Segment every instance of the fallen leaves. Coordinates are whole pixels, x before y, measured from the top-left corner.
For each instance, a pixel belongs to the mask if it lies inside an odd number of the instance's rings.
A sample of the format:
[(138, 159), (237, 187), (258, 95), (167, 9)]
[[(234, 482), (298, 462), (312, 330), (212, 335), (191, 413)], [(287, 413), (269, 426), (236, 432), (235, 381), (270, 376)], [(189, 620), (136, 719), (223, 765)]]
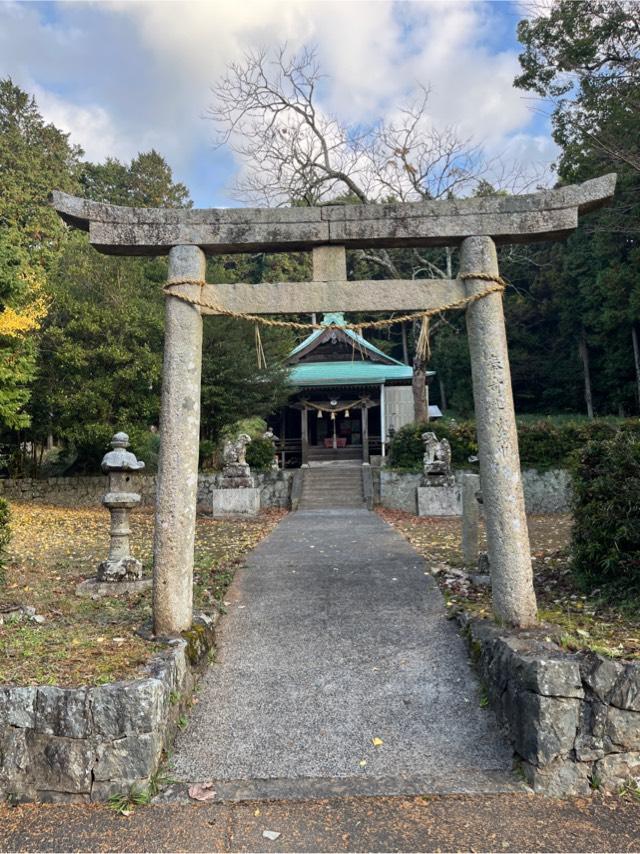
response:
[[(607, 656), (631, 659), (640, 658), (640, 620), (635, 612), (607, 605), (599, 599), (600, 591), (594, 590), (589, 597), (575, 586), (569, 563), (569, 550), (572, 520), (570, 514), (531, 515), (527, 518), (534, 575), (534, 582), (541, 620), (549, 625), (549, 638), (571, 650), (590, 649)], [(461, 607), (483, 618), (492, 615), (491, 588), (473, 582), (466, 572), (461, 571), (461, 518), (421, 518), (405, 512), (380, 509), (379, 514), (398, 530), (429, 563), (426, 574), (434, 577), (444, 595), (447, 606), (453, 609)], [(480, 550), (487, 547), (481, 526)]]
[[(109, 543), (109, 514), (103, 508), (65, 508), (26, 502), (12, 502), (12, 539), (6, 572), (7, 582), (0, 595), (0, 681), (16, 684), (57, 684), (65, 687), (83, 684), (102, 684), (135, 676), (157, 647), (134, 634), (136, 630), (152, 618), (151, 592), (120, 598), (80, 599), (74, 595), (76, 584), (95, 573), (98, 563), (107, 556)], [(194, 601), (195, 608), (206, 610), (217, 607), (246, 553), (270, 532), (285, 511), (269, 511), (250, 521), (198, 519), (195, 542)], [(143, 563), (147, 574), (152, 567), (153, 515), (145, 510), (131, 514), (132, 551)], [(12, 612), (27, 610), (43, 619), (17, 620)]]
[(204, 782), (191, 785), (188, 789), (188, 794), (191, 799), (204, 802), (210, 802), (215, 800), (217, 794), (213, 787), (213, 782)]
[(376, 736), (371, 739), (371, 741), (374, 747), (378, 747), (383, 746), (384, 742), (382, 738)]

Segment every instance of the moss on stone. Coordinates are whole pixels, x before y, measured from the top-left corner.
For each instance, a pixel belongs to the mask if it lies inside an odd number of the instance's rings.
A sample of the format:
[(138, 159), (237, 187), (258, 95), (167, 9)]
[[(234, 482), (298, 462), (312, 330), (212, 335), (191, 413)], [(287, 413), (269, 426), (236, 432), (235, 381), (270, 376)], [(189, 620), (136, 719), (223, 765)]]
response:
[(482, 643), (470, 637), (469, 640), (470, 657), (473, 663), (477, 665), (481, 659), (482, 655)]
[(183, 631), (181, 634), (187, 643), (185, 652), (188, 660), (192, 667), (198, 666), (213, 645), (213, 637), (209, 628), (202, 623), (195, 622), (190, 629)]

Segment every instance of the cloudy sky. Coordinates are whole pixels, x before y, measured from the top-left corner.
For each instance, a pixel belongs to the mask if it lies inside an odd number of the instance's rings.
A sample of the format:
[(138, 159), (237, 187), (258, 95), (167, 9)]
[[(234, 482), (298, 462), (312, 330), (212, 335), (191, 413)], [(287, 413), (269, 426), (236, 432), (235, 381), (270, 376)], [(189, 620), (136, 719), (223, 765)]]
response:
[(380, 0), (213, 0), (206, 2), (103, 0), (99, 2), (0, 2), (0, 73), (35, 94), (44, 117), (71, 133), (72, 141), (82, 145), (89, 159), (99, 161), (110, 155), (126, 160), (153, 146), (166, 157), (178, 178), (187, 184), (197, 207), (233, 205), (229, 191), (237, 166), (230, 152), (212, 149), (213, 127), (203, 116), (212, 99), (210, 86), (229, 64), (254, 47), (273, 47), (285, 41), (292, 50), (314, 44), (327, 79), (322, 92), (322, 107), (348, 122), (370, 122), (392, 112), (419, 82), (431, 85), (430, 113), (435, 125), (458, 125), (463, 135), (474, 134), (490, 154), (503, 153), (526, 163), (547, 164), (556, 156), (546, 120), (528, 94), (513, 88), (512, 82), (519, 69), (516, 24), (523, 15), (523, 3), (453, 0), (438, 2), (395, 2)]

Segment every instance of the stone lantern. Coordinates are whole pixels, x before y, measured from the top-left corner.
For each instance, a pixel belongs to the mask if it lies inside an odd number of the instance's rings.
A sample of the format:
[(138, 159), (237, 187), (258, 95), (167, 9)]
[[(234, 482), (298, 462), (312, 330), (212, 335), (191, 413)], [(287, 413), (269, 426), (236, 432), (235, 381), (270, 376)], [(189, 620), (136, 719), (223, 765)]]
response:
[(117, 432), (111, 441), (112, 449), (103, 458), (101, 468), (109, 477), (108, 490), (101, 501), (111, 514), (110, 545), (108, 558), (99, 565), (97, 575), (97, 582), (123, 582), (140, 581), (142, 574), (142, 563), (130, 555), (129, 532), (129, 511), (140, 504), (141, 495), (133, 491), (132, 474), (144, 469), (144, 462), (138, 461), (135, 455), (127, 449), (129, 445), (129, 436), (123, 432)]

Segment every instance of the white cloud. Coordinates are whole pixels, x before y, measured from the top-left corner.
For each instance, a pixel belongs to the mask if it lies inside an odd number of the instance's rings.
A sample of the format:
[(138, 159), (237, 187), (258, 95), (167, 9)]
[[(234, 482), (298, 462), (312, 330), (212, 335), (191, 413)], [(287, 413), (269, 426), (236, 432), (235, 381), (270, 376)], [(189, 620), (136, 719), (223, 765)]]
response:
[[(494, 150), (513, 146), (514, 137), (529, 138), (532, 118), (522, 94), (511, 85), (518, 70), (517, 51), (490, 48), (500, 4), (456, 1), (397, 3), (386, 0), (217, 0), (213, 2), (115, 2), (46, 4), (45, 6), (6, 2), (0, 6), (0, 75), (11, 74), (19, 84), (36, 92), (45, 116), (70, 132), (91, 158), (99, 160), (110, 154), (125, 159), (153, 146), (163, 152), (182, 178), (203, 173), (202, 158), (215, 159), (209, 148), (213, 128), (201, 118), (211, 99), (210, 86), (230, 62), (241, 60), (245, 50), (262, 46), (268, 48), (286, 41), (292, 50), (315, 42), (322, 67), (329, 78), (323, 88), (323, 107), (347, 121), (366, 122), (392, 113), (418, 81), (431, 84), (430, 117), (438, 125), (458, 125), (465, 134), (473, 134)], [(229, 183), (227, 174), (219, 174), (219, 186)]]
[(80, 106), (34, 84), (33, 89), (41, 112), (45, 119), (69, 134), (71, 142), (79, 145), (84, 149), (87, 159), (97, 162), (103, 162), (108, 156), (124, 160), (128, 160), (135, 156), (140, 148), (144, 148), (131, 140), (120, 136), (115, 128), (113, 118), (106, 109), (98, 105)]

